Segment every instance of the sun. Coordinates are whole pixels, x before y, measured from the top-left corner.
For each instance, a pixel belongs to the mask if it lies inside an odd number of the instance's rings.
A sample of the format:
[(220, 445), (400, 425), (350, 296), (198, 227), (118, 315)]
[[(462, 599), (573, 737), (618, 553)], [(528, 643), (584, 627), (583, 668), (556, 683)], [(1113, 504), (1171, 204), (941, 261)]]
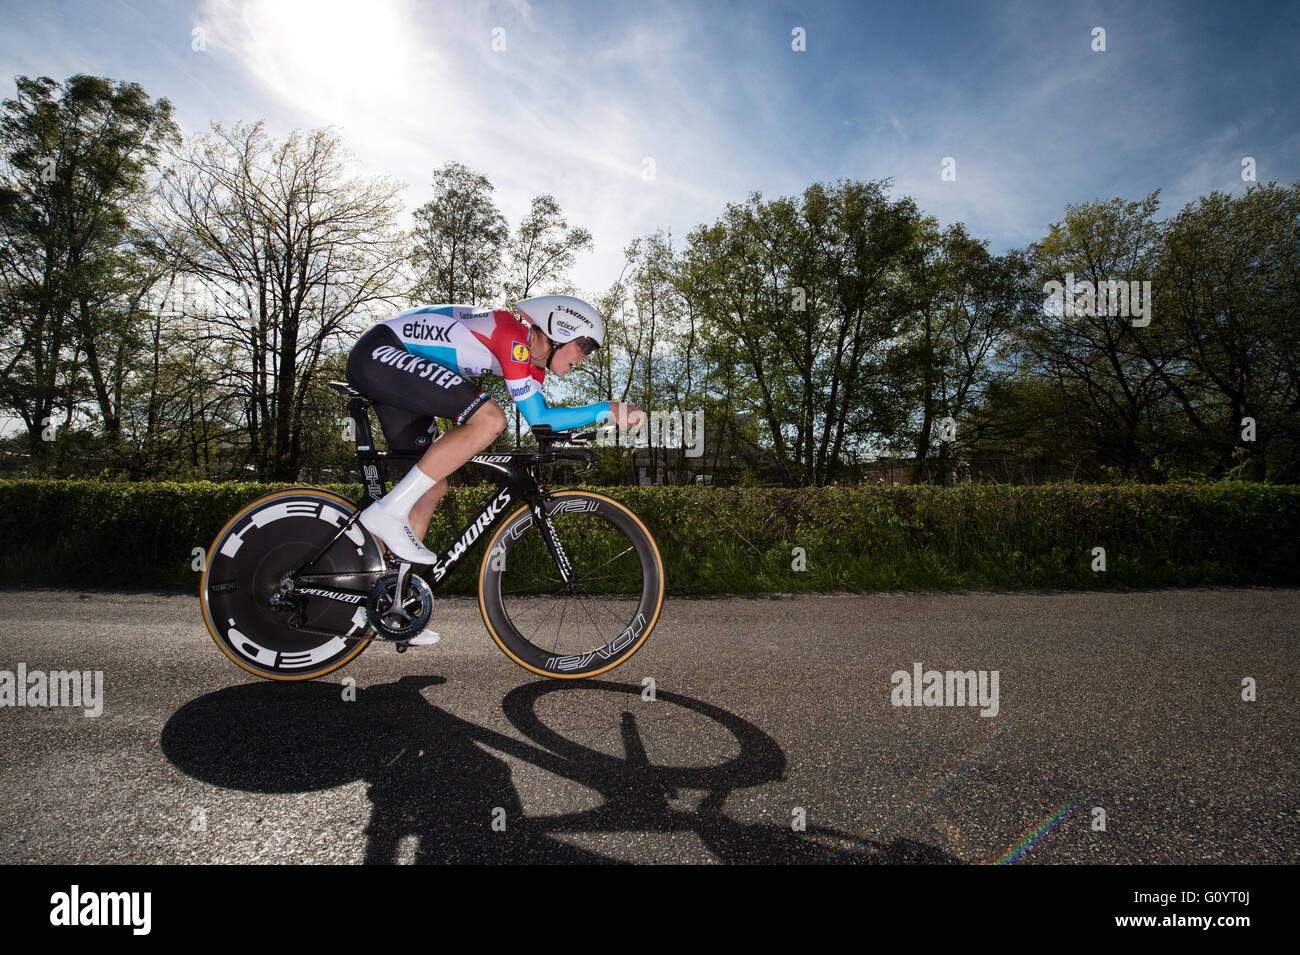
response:
[(205, 11), (216, 18), (246, 67), (273, 92), (306, 111), (336, 122), (341, 118), (403, 110), (417, 64), (416, 47), (419, 31), (415, 28), (405, 0), (257, 0), (213, 0)]

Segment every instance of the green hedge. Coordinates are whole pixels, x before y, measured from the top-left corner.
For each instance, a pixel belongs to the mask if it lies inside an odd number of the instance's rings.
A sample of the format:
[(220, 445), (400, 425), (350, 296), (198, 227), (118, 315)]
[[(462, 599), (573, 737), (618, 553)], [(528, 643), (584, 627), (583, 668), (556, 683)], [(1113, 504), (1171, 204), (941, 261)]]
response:
[[(624, 487), (604, 490), (636, 511), (656, 536), (665, 561), (671, 593), (777, 592), (940, 588), (1069, 588), (1300, 584), (1300, 487), (1226, 483), (1200, 485), (881, 487), (785, 489), (733, 489), (694, 487)], [(194, 548), (207, 548), (227, 519), (246, 503), (285, 484), (0, 481), (0, 581), (7, 584), (195, 589), (199, 574), (191, 568)], [(436, 513), (429, 537), (431, 547), (447, 540), (475, 514), (491, 489), (453, 487)], [(448, 592), (472, 593), (478, 562), (470, 559), (444, 585)], [(1106, 548), (1106, 572), (1092, 570), (1094, 547)], [(361, 492), (358, 485), (335, 485), (328, 488), (353, 499)]]

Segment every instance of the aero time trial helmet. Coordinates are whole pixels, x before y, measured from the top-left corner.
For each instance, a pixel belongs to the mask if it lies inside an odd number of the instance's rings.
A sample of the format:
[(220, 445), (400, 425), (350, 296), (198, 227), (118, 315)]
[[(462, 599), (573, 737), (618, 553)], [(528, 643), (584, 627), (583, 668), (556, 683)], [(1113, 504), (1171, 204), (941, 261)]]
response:
[(589, 355), (603, 343), (604, 331), (603, 322), (595, 308), (581, 299), (568, 295), (546, 295), (533, 297), (517, 302), (516, 308), (523, 320), (537, 327), (559, 347), (576, 340), (585, 354)]

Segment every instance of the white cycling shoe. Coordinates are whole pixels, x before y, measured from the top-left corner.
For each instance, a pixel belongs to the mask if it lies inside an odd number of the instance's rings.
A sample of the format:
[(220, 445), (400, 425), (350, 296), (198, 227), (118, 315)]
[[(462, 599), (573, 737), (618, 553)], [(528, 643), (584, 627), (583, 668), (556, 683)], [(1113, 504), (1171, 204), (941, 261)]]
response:
[(441, 639), (440, 634), (434, 631), (426, 629), (421, 633), (409, 639), (406, 643), (410, 646), (419, 646), (432, 645), (438, 643)]
[(402, 560), (415, 564), (430, 565), (436, 563), (438, 556), (427, 548), (411, 529), (409, 518), (411, 507), (437, 482), (415, 466), (388, 494), (362, 511), (358, 521), (364, 528), (384, 543), (392, 553)]

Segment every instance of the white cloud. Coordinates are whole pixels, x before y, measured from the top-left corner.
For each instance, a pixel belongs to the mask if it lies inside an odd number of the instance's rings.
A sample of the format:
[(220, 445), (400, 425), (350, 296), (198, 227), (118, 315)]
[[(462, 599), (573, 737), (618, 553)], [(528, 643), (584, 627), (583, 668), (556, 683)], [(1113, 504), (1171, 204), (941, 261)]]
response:
[[(407, 181), (407, 212), (428, 198), (431, 170), (453, 159), (487, 176), (496, 187), (495, 198), (511, 222), (517, 222), (537, 193), (554, 194), (571, 222), (594, 232), (596, 254), (581, 257), (572, 279), (593, 292), (611, 282), (622, 268), (622, 250), (632, 237), (667, 225), (678, 234), (721, 213), (727, 201), (742, 201), (751, 189), (799, 182), (789, 166), (809, 161), (788, 127), (793, 110), (771, 80), (768, 63), (739, 56), (726, 64), (702, 56), (718, 29), (695, 14), (661, 6), (642, 10), (602, 41), (577, 30), (567, 15), (518, 3), (496, 10), (473, 4), (442, 6), (437, 14), (415, 3), (375, 0), (361, 6), (337, 0), (204, 0), (196, 22), (208, 31), (209, 50), (255, 80), (282, 117), (287, 109), (304, 124), (337, 126), (368, 169)], [(729, 24), (730, 44), (754, 50), (767, 41), (740, 21)], [(654, 159), (655, 180), (647, 183), (642, 175), (646, 158)], [(493, 38), (504, 39), (505, 51), (493, 50)]]
[[(681, 48), (696, 27), (677, 16), (652, 11), (605, 44), (571, 39), (571, 25), (519, 2), (497, 11), (471, 4), (441, 8), (437, 14), (412, 2), (373, 0), (363, 5), (335, 0), (205, 0), (196, 21), (208, 31), (209, 50), (252, 76), (277, 106), (297, 111), (305, 124), (337, 126), (368, 169), (406, 180), (408, 211), (428, 198), (432, 169), (454, 159), (489, 177), (503, 212), (516, 223), (537, 193), (554, 194), (571, 222), (593, 230), (597, 254), (581, 258), (573, 277), (579, 286), (594, 290), (610, 283), (622, 266), (622, 249), (633, 236), (673, 222), (694, 222), (716, 215), (736, 191), (738, 157), (731, 137), (719, 133), (724, 123), (681, 60)], [(644, 157), (655, 159), (656, 181), (642, 180)]]

